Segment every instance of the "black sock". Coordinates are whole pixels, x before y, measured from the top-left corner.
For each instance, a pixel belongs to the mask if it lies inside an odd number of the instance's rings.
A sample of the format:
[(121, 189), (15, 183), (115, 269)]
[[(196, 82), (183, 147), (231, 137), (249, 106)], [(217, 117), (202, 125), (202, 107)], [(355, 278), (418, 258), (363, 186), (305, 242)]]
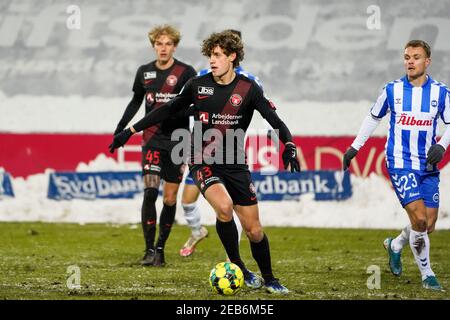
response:
[(146, 188), (144, 191), (144, 197), (141, 212), (141, 222), (144, 235), (145, 243), (146, 247), (146, 251), (150, 249), (154, 249), (154, 244), (156, 228), (156, 219), (157, 219), (155, 203), (158, 195), (158, 189), (154, 188)]
[(233, 219), (228, 222), (222, 222), (217, 219), (216, 222), (216, 229), (220, 239), (222, 243), (231, 262), (239, 266), (243, 272), (246, 272), (247, 270), (244, 263), (241, 260), (239, 252), (238, 233), (236, 225)]
[(269, 243), (267, 236), (266, 237), (265, 233), (263, 239), (259, 242), (255, 243), (255, 242), (250, 241), (252, 255), (259, 267), (261, 274), (264, 279), (266, 283), (274, 279), (273, 273), (272, 272), (270, 252)]
[(161, 214), (160, 219), (160, 224), (159, 235), (156, 248), (163, 251), (167, 238), (168, 239), (175, 218), (176, 210), (176, 204), (172, 206), (167, 206), (169, 205), (164, 204)]

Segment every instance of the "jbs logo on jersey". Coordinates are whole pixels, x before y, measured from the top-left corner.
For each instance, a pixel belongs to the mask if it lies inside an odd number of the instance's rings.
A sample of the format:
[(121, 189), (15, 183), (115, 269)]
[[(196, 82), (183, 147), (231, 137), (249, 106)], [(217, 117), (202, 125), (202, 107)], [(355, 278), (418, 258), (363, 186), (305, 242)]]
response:
[(209, 113), (207, 112), (200, 112), (199, 115), (199, 120), (203, 123), (208, 124), (209, 122)]
[(149, 72), (144, 72), (144, 79), (146, 80), (151, 79), (155, 79), (156, 77), (156, 71), (153, 71)]
[(214, 88), (212, 87), (207, 87), (199, 86), (198, 89), (198, 94), (203, 95), (213, 95), (214, 93)]

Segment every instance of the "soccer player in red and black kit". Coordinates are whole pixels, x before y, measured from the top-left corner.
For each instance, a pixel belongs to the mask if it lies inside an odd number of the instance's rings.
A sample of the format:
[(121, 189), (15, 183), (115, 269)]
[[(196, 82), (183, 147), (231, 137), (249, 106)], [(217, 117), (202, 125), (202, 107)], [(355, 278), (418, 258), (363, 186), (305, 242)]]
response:
[[(184, 164), (174, 164), (171, 160), (170, 154), (173, 147), (177, 142), (171, 141), (171, 134), (175, 129), (184, 128), (189, 129), (189, 119), (182, 114), (172, 115), (163, 121), (144, 129), (142, 147), (142, 163), (144, 184), (145, 188), (141, 214), (141, 221), (146, 245), (145, 254), (141, 263), (145, 266), (164, 266), (165, 262), (164, 253), (164, 247), (171, 230), (175, 215), (177, 194), (182, 179), (184, 168)], [(156, 60), (138, 68), (133, 87), (134, 95), (127, 107), (114, 133), (115, 135), (121, 132), (138, 111), (144, 98), (146, 114), (156, 109), (177, 95), (188, 80), (197, 74), (193, 67), (177, 60), (173, 56), (180, 39), (180, 32), (169, 24), (153, 28), (147, 35), (156, 54)], [(155, 248), (155, 237), (157, 217), (155, 203), (157, 199), (160, 179), (164, 179), (163, 194), (163, 208), (160, 216), (159, 235)]]
[[(214, 33), (202, 43), (202, 53), (209, 58), (211, 73), (189, 80), (178, 96), (163, 106), (153, 111), (131, 127), (116, 135), (110, 147), (112, 151), (126, 143), (132, 134), (167, 119), (171, 114), (185, 110), (193, 103), (195, 123), (191, 148), (191, 157), (190, 168), (195, 182), (216, 213), (216, 230), (230, 260), (242, 269), (246, 285), (251, 288), (260, 288), (263, 283), (262, 279), (254, 273), (249, 271), (240, 257), (237, 231), (233, 216), (233, 207), (250, 241), (252, 254), (258, 265), (265, 283), (266, 290), (271, 293), (286, 294), (290, 291), (273, 276), (268, 238), (262, 230), (255, 191), (248, 168), (245, 162), (244, 137), (255, 110), (261, 113), (273, 128), (279, 130), (279, 136), (285, 147), (282, 157), (285, 169), (289, 166), (292, 172), (301, 170), (290, 131), (276, 113), (274, 105), (264, 97), (262, 91), (254, 81), (242, 75), (238, 75), (234, 70), (243, 59), (244, 54), (243, 45), (239, 37), (228, 31)], [(209, 139), (202, 135), (208, 128), (213, 137)]]

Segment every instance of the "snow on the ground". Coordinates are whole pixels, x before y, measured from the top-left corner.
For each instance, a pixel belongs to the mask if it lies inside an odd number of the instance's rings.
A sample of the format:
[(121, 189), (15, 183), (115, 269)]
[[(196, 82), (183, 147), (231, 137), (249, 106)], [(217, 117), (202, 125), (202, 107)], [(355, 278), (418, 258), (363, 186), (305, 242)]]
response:
[[(388, 181), (383, 177), (374, 174), (365, 179), (352, 176), (353, 192), (353, 197), (347, 200), (339, 202), (334, 201), (328, 202), (314, 201), (312, 195), (303, 195), (300, 201), (263, 201), (259, 202), (261, 220), (264, 226), (272, 226), (340, 227), (344, 228), (389, 228), (400, 229), (408, 223), (406, 212), (402, 209)], [(13, 186), (17, 198), (5, 198), (0, 200), (0, 221), (35, 221), (89, 223), (97, 222), (122, 223), (139, 223), (142, 197), (138, 195), (135, 199), (127, 200), (84, 200), (58, 201), (47, 199), (48, 174), (52, 171), (48, 170), (45, 174), (32, 175), (26, 179), (20, 178), (13, 179)], [(439, 219), (437, 225), (437, 229), (450, 229), (450, 202), (445, 200), (450, 192), (450, 165), (441, 172), (441, 205)], [(139, 164), (118, 164), (114, 160), (103, 155), (99, 155), (96, 159), (88, 164), (80, 164), (76, 171), (140, 170)], [(215, 215), (207, 202), (201, 196), (199, 200), (203, 223), (209, 225), (215, 224)], [(176, 218), (178, 223), (185, 224), (182, 208), (178, 201)], [(157, 202), (157, 209), (159, 213), (162, 205), (161, 196)]]

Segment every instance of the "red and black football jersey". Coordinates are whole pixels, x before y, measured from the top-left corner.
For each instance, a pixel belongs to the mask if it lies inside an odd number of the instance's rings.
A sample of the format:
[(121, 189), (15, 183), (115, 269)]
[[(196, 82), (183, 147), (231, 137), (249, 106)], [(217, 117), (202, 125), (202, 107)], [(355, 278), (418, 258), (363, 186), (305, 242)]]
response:
[[(165, 70), (161, 70), (156, 67), (156, 61), (151, 62), (138, 68), (134, 82), (133, 91), (139, 96), (144, 96), (146, 114), (156, 109), (176, 96), (181, 90), (188, 80), (196, 75), (196, 73), (193, 67), (175, 59), (174, 64), (169, 68)], [(164, 148), (164, 147), (170, 139), (172, 133), (176, 128), (189, 128), (189, 121), (182, 112), (179, 114), (173, 114), (162, 122), (148, 128), (144, 131), (143, 138), (143, 142), (154, 147)]]
[[(191, 161), (196, 165), (199, 161), (210, 164), (207, 158), (221, 159), (221, 164), (245, 164), (244, 139), (255, 109), (267, 120), (272, 127), (280, 131), (280, 140), (284, 142), (291, 141), (292, 137), (289, 130), (277, 115), (274, 104), (265, 98), (261, 89), (256, 82), (242, 75), (237, 74), (234, 80), (226, 85), (218, 84), (214, 79), (211, 73), (193, 78), (187, 82), (180, 94), (163, 106), (147, 115), (133, 126), (136, 130), (140, 131), (167, 118), (171, 114), (185, 110), (192, 104), (194, 105), (194, 117), (195, 121), (192, 137)], [(218, 137), (220, 132), (223, 138)], [(204, 157), (199, 160), (199, 156)], [(198, 143), (200, 138), (202, 142)]]

